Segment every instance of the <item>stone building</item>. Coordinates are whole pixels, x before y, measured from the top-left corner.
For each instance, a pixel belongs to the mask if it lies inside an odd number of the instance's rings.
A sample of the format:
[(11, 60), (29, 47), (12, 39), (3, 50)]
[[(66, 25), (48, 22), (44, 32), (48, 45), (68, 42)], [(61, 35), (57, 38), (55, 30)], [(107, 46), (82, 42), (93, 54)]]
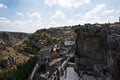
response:
[(93, 75), (98, 76), (99, 76), (103, 79), (101, 80), (108, 80), (106, 79), (113, 80), (120, 80), (119, 73), (120, 75), (120, 27), (109, 27), (109, 25), (108, 24), (104, 24), (99, 27), (97, 27), (94, 25), (79, 25), (79, 28), (75, 30), (76, 36), (76, 45), (75, 60), (77, 68), (77, 70), (84, 69), (86, 73), (87, 73), (91, 71)]

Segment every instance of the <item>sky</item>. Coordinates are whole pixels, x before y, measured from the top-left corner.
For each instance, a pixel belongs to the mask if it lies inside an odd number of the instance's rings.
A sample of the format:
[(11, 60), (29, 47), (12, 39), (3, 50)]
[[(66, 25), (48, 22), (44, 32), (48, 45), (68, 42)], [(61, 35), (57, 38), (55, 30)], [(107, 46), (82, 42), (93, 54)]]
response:
[(0, 31), (4, 31), (21, 32), (32, 33), (39, 29), (46, 28), (64, 26), (68, 26), (81, 24), (90, 23), (99, 23), (118, 22), (120, 14), (120, 0), (0, 0)]

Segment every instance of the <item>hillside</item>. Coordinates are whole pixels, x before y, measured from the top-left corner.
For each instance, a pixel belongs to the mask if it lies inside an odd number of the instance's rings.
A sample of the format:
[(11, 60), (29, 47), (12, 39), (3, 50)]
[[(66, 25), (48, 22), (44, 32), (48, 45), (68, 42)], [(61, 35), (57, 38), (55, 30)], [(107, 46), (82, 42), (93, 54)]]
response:
[(12, 78), (12, 76), (8, 74), (8, 73), (13, 71), (17, 69), (17, 66), (26, 62), (29, 60), (29, 56), (27, 56), (23, 54), (16, 50), (15, 50), (14, 46), (16, 46), (22, 44), (22, 43), (26, 38), (28, 35), (27, 33), (13, 32), (2, 32), (4, 31), (0, 32), (0, 73), (1, 77), (0, 75), (0, 80), (5, 80), (9, 78)]
[(3, 51), (6, 47), (10, 47), (17, 43), (29, 35), (26, 33), (12, 32), (0, 32), (0, 50), (2, 50), (3, 48)]
[[(24, 66), (27, 64), (25, 63), (30, 64), (35, 64), (35, 61), (37, 61), (33, 59), (28, 55), (31, 54), (36, 55), (42, 47), (43, 48), (44, 48), (59, 43), (64, 42), (64, 40), (74, 40), (74, 30), (70, 28), (73, 28), (71, 27), (61, 27), (57, 28), (43, 29), (38, 30), (34, 33), (31, 35), (29, 35), (25, 33), (21, 33), (7, 32), (0, 32), (0, 39), (1, 43), (0, 48), (1, 49), (0, 52), (1, 52), (0, 55), (0, 66), (1, 64), (0, 70), (0, 74), (3, 76), (0, 76), (0, 80), (1, 79), (5, 80), (9, 78), (11, 79), (15, 78), (16, 75), (10, 75), (11, 71), (17, 70), (18, 74), (17, 76), (21, 75), (21, 74), (22, 73), (18, 72), (19, 68), (20, 65), (22, 64)], [(29, 71), (29, 74), (26, 70), (25, 72), (27, 72), (26, 74), (27, 78), (28, 76), (34, 65), (33, 65)], [(25, 66), (27, 67), (22, 69), (23, 70), (27, 68), (29, 68), (29, 66)], [(22, 79), (25, 79), (24, 75), (20, 76), (24, 78)], [(32, 60), (34, 61), (30, 62), (28, 61), (32, 59)], [(8, 76), (6, 78), (2, 77), (4, 76)], [(16, 73), (11, 73), (14, 74)]]
[[(45, 46), (50, 46), (56, 44), (62, 44), (65, 42), (63, 41), (70, 40), (75, 41), (75, 38), (76, 36), (74, 32), (76, 29), (80, 27), (80, 25), (75, 25), (73, 26), (57, 27), (57, 28), (41, 29), (37, 30), (36, 32), (31, 35), (30, 35), (25, 39), (23, 41), (19, 42), (21, 45), (15, 46), (15, 49), (22, 53), (26, 53), (35, 54), (42, 48), (47, 47)], [(110, 27), (119, 26), (120, 24), (116, 22), (117, 23), (110, 23), (112, 24), (108, 23), (107, 25), (110, 25)], [(96, 23), (97, 24), (84, 24), (87, 26), (93, 25), (94, 26), (99, 27), (104, 24), (100, 24)], [(118, 32), (119, 34), (119, 31)]]
[[(93, 32), (101, 32), (108, 28), (110, 29), (105, 31), (108, 33), (112, 32), (113, 34), (115, 30), (116, 34), (120, 34), (120, 27), (119, 29), (120, 24), (119, 23), (115, 23), (111, 24), (89, 24), (81, 25), (69, 26), (53, 28), (45, 29), (40, 29), (35, 32), (35, 33), (28, 35), (30, 34), (24, 33), (6, 32), (0, 32), (0, 76), (0, 80), (7, 80), (7, 79), (12, 80), (16, 77), (16, 79), (19, 78), (19, 75), (22, 75), (21, 77), (22, 77), (21, 80), (26, 80), (31, 72), (37, 60), (36, 58), (34, 59), (30, 56), (32, 53), (32, 56), (35, 56), (40, 54), (38, 53), (43, 54), (49, 56), (50, 58), (54, 56), (54, 58), (58, 57), (59, 51), (58, 54), (53, 55), (55, 54), (50, 53), (50, 49), (52, 48), (54, 44), (62, 44), (67, 40), (75, 41), (76, 38), (78, 41), (79, 42), (83, 36), (80, 34), (83, 34), (88, 35), (87, 38), (91, 37), (89, 35), (94, 35), (95, 33)], [(14, 70), (18, 73), (17, 78), (14, 72), (11, 73), (15, 75), (11, 75), (10, 76), (9, 71), (14, 71)], [(74, 33), (74, 31), (75, 31), (78, 30), (79, 35), (81, 35), (80, 37), (76, 37), (79, 36)], [(26, 73), (26, 76), (23, 75), (21, 74), (23, 73), (18, 71), (25, 71)], [(92, 50), (93, 47), (97, 48), (95, 46), (91, 47), (90, 46), (92, 45), (94, 45), (90, 43), (89, 47), (91, 48), (88, 48)], [(85, 41), (83, 37), (83, 42), (79, 43), (81, 44)], [(103, 29), (102, 27), (101, 29), (101, 25), (104, 25)], [(91, 39), (90, 39), (91, 43), (93, 40)], [(3, 76), (7, 76), (6, 79)], [(97, 41), (95, 44), (98, 44)], [(26, 71), (26, 69), (30, 69), (28, 70)], [(102, 35), (106, 34), (104, 33), (105, 34), (100, 34)], [(78, 48), (80, 49), (82, 49), (83, 48)], [(86, 55), (89, 56), (90, 58), (90, 55)], [(113, 27), (114, 29), (114, 30), (112, 29)], [(96, 42), (97, 40), (97, 39), (95, 40)], [(101, 38), (100, 41), (102, 41)], [(86, 44), (85, 42), (86, 46), (88, 43)], [(63, 52), (62, 49), (61, 52)], [(29, 65), (33, 64), (32, 65), (32, 66)], [(80, 52), (79, 50), (78, 52)], [(99, 50), (98, 52), (100, 52)], [(80, 32), (82, 33), (79, 33)], [(86, 36), (85, 37), (86, 39)]]
[(32, 53), (34, 54), (40, 50), (40, 49), (46, 47), (44, 46), (49, 46), (60, 43), (60, 44), (64, 44), (62, 43), (66, 40), (75, 40), (74, 29), (73, 30), (71, 26), (67, 26), (69, 27), (60, 27), (56, 28), (42, 29), (38, 30), (34, 33), (28, 37), (26, 38), (28, 39), (24, 40), (23, 44), (19, 45), (19, 47), (14, 47), (21, 52), (28, 53)]
[[(21, 41), (22, 42), (28, 35), (27, 33), (11, 32), (0, 32), (0, 60), (3, 59), (4, 59), (9, 56), (14, 54), (15, 56), (16, 53), (20, 53), (14, 49), (13, 46), (18, 45), (19, 42), (19, 45)], [(22, 44), (23, 43), (21, 43), (21, 44)]]

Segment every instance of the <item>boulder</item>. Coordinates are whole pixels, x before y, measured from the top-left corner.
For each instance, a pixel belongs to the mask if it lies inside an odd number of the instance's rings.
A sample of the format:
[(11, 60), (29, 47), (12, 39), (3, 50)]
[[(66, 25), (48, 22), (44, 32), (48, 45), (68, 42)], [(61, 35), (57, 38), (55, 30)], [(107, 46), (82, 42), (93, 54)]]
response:
[(2, 41), (0, 41), (0, 50), (5, 50), (6, 48), (5, 43)]
[(4, 60), (0, 61), (0, 66), (4, 67), (2, 68), (7, 68), (9, 65), (9, 60)]

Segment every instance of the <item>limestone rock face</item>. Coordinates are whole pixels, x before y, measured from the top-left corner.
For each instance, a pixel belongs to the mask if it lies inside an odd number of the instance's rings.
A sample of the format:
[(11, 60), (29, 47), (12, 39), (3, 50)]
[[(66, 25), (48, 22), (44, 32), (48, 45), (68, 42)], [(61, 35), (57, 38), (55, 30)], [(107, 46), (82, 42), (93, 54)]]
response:
[[(76, 50), (75, 54), (76, 56), (75, 58), (76, 64), (79, 69), (83, 69), (88, 72), (89, 71), (94, 71), (94, 72), (99, 74), (99, 76), (102, 76), (103, 74), (108, 77), (107, 74), (110, 74), (112, 76), (111, 80), (119, 80), (120, 78), (118, 75), (119, 73), (120, 75), (120, 67), (119, 69), (120, 64), (117, 62), (120, 61), (120, 27), (110, 27), (110, 25), (109, 24), (99, 25), (99, 27), (97, 27), (94, 25), (86, 24), (88, 25), (84, 25), (80, 26), (79, 24), (79, 28), (75, 30), (76, 36)], [(113, 68), (116, 67), (116, 69)], [(117, 73), (116, 71), (117, 69)]]
[(0, 32), (0, 40), (5, 42), (5, 43), (7, 46), (12, 45), (24, 38), (28, 36), (27, 33), (23, 33), (11, 32)]
[(108, 35), (107, 40), (108, 46), (110, 51), (111, 50), (120, 50), (120, 35), (118, 34), (111, 34), (113, 35)]
[(5, 50), (6, 49), (5, 44), (2, 40), (0, 43), (0, 50)]
[(17, 43), (29, 35), (26, 33), (10, 32), (0, 32), (0, 50), (4, 50), (6, 47), (10, 47)]
[(0, 66), (4, 67), (2, 68), (7, 68), (9, 65), (9, 61), (7, 60), (3, 60), (0, 62)]

